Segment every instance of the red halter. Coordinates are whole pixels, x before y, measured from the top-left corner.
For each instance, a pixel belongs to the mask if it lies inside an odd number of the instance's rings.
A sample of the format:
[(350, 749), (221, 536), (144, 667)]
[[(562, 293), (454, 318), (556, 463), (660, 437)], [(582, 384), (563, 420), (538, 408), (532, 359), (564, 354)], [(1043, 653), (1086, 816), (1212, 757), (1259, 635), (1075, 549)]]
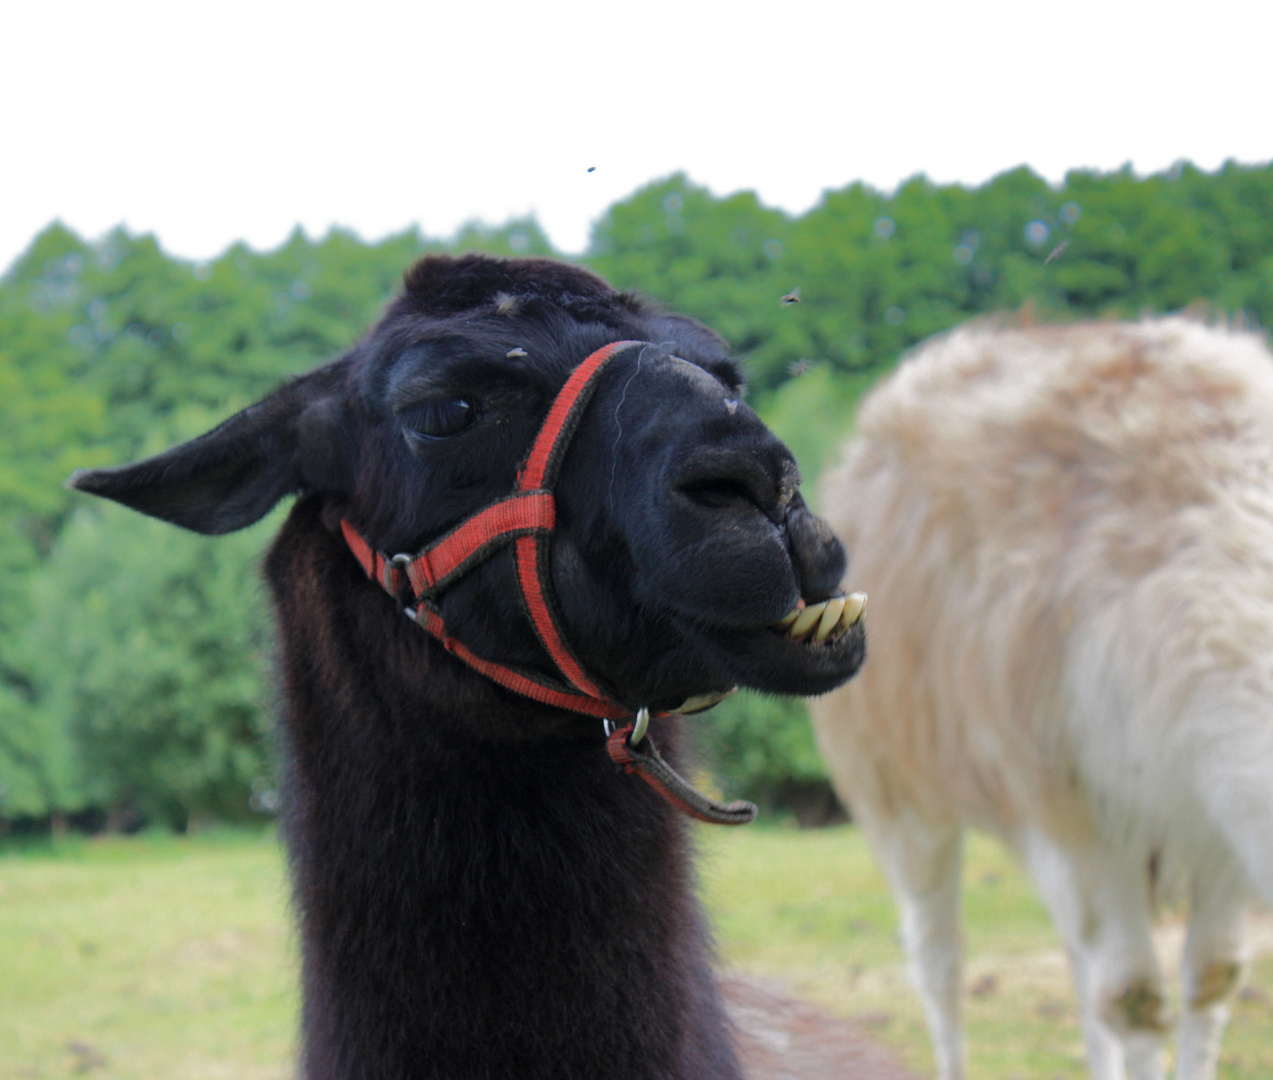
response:
[[(442, 538), (416, 554), (389, 557), (371, 548), (347, 520), (341, 523), (345, 539), (368, 575), (397, 599), (408, 582), (413, 592), (417, 621), (450, 652), (493, 681), (531, 699), (587, 715), (612, 719), (632, 716), (631, 710), (607, 698), (596, 686), (566, 642), (559, 613), (550, 586), (550, 538), (555, 525), (554, 487), (566, 448), (595, 389), (597, 376), (614, 354), (645, 342), (617, 341), (595, 351), (571, 374), (554, 402), (519, 473), (513, 494), (474, 514)], [(540, 640), (565, 679), (565, 683), (481, 658), (448, 633), (434, 599), (442, 589), (507, 543), (514, 542), (518, 580), (525, 608)]]
[[(550, 583), (550, 538), (555, 525), (555, 485), (566, 448), (595, 389), (597, 374), (618, 351), (648, 343), (618, 340), (595, 351), (571, 374), (554, 402), (519, 473), (513, 494), (472, 515), (443, 537), (414, 555), (387, 556), (371, 548), (347, 520), (340, 522), (346, 542), (368, 575), (397, 600), (408, 583), (414, 596), (416, 621), (449, 651), (478, 672), (510, 690), (540, 702), (606, 720), (633, 717), (632, 711), (606, 697), (594, 684), (566, 642)], [(434, 599), (442, 589), (507, 543), (514, 542), (518, 581), (524, 605), (537, 634), (566, 682), (485, 660), (448, 633)], [(648, 712), (642, 709), (643, 718), (624, 727), (606, 724), (608, 754), (627, 772), (635, 773), (673, 806), (702, 821), (723, 824), (745, 824), (756, 817), (757, 807), (741, 800), (724, 806), (697, 791), (663, 760), (650, 737), (639, 751)]]

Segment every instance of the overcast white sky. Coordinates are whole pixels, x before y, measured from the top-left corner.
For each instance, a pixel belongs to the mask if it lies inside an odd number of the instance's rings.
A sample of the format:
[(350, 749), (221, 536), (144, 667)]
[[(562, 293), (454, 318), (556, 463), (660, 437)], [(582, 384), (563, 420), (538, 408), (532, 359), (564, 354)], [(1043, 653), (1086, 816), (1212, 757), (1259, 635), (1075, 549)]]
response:
[(921, 170), (935, 180), (977, 183), (1023, 162), (1054, 181), (1076, 166), (1155, 172), (1184, 157), (1210, 169), (1231, 158), (1250, 163), (1273, 160), (1273, 88), (1268, 77), (1273, 5), (1266, 0), (1211, 0), (1207, 4), (929, 0), (696, 3), (692, 0), (642, 0), (635, 4), (462, 0), (339, 4), (232, 0), (198, 5), (171, 0), (5, 4), (0, 26), (0, 271), (55, 217), (91, 238), (117, 224), (154, 233), (171, 254), (206, 259), (241, 237), (257, 248), (275, 247), (297, 223), (316, 236), (338, 223), (371, 240), (414, 224), (443, 237), (471, 218), (493, 223), (534, 212), (559, 249), (580, 252), (594, 218), (647, 181), (681, 170), (719, 194), (751, 188), (767, 203), (799, 214), (825, 191), (859, 179), (886, 190)]

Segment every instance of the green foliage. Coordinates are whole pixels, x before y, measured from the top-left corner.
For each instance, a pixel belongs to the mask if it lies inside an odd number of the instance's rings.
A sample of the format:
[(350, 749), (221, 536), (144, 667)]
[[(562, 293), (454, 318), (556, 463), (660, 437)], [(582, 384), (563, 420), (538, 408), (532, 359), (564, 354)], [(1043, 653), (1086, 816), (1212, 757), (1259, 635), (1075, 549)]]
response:
[[(90, 244), (57, 223), (41, 233), (0, 284), (0, 818), (61, 813), (131, 801), (165, 820), (243, 812), (245, 785), (269, 770), (261, 740), (260, 600), (250, 566), (263, 535), (200, 541), (128, 514), (87, 506), (62, 484), (72, 469), (128, 461), (202, 430), (285, 379), (340, 354), (371, 323), (413, 259), (432, 251), (482, 250), (501, 255), (553, 255), (550, 242), (533, 218), (494, 227), (471, 224), (446, 244), (410, 230), (371, 245), (338, 228), (317, 240), (297, 231), (277, 250), (261, 253), (240, 244), (199, 265), (165, 255), (154, 238), (117, 230)], [(750, 374), (753, 405), (798, 454), (808, 492), (848, 430), (859, 395), (917, 341), (981, 314), (1026, 307), (1046, 317), (1131, 316), (1201, 303), (1267, 323), (1273, 316), (1273, 168), (1229, 165), (1210, 175), (1186, 165), (1154, 177), (1074, 171), (1056, 188), (1022, 167), (974, 189), (913, 178), (890, 195), (856, 184), (831, 192), (798, 218), (766, 207), (749, 191), (718, 198), (680, 173), (648, 185), (612, 207), (597, 221), (586, 262), (612, 282), (703, 320), (723, 334)], [(722, 772), (751, 791), (821, 775), (799, 706), (742, 697), (718, 710)]]
[[(5, 671), (6, 681), (0, 684), (0, 820), (21, 817), (39, 817), (82, 809), (88, 801), (81, 779), (78, 750), (71, 731), (41, 700), (37, 669), (23, 662), (24, 671), (11, 667)], [(6, 658), (8, 664), (28, 660), (25, 656), (15, 657), (12, 653)]]
[(111, 505), (74, 512), (30, 586), (31, 620), (16, 647), (16, 658), (29, 681), (29, 724), (15, 728), (30, 740), (54, 740), (29, 754), (42, 764), (36, 775), (57, 776), (63, 786), (44, 785), (45, 806), (36, 806), (19, 777), (6, 785), (25, 797), (7, 813), (129, 806), (180, 828), (193, 818), (248, 818), (251, 787), (269, 777), (264, 658), (267, 636), (256, 563), (269, 526), (215, 539), (193, 535)]
[(778, 316), (782, 298), (795, 284), (785, 278), (780, 264), (791, 223), (783, 213), (762, 207), (753, 193), (740, 193), (718, 200), (680, 174), (647, 186), (608, 210), (596, 225), (587, 262), (617, 288), (630, 289), (714, 326), (740, 355), (767, 357), (776, 350), (769, 346), (777, 325), (769, 315)]
[(785, 783), (826, 780), (827, 774), (816, 749), (804, 702), (798, 699), (770, 697), (741, 689), (712, 710), (699, 724), (700, 737), (712, 767), (729, 790), (730, 795), (740, 794), (768, 803)]
[[(128, 803), (173, 823), (208, 814), (239, 818), (247, 812), (246, 784), (269, 772), (261, 709), (265, 699), (257, 659), (261, 603), (251, 562), (264, 536), (203, 542), (128, 514), (99, 508), (70, 519), (70, 508), (85, 501), (62, 486), (73, 469), (129, 461), (205, 429), (297, 373), (340, 354), (378, 315), (408, 265), (424, 253), (448, 248), (410, 231), (371, 245), (340, 229), (315, 242), (298, 231), (276, 251), (258, 254), (239, 244), (205, 265), (169, 258), (152, 238), (115, 231), (91, 245), (56, 223), (39, 236), (0, 283), (0, 723), (0, 817), (47, 815)], [(463, 245), (501, 254), (547, 252), (542, 231), (530, 220), (463, 234)], [(86, 605), (102, 608), (85, 620)]]
[(835, 372), (828, 363), (810, 368), (799, 377), (789, 379), (762, 402), (760, 412), (762, 419), (790, 448), (801, 466), (806, 482), (803, 486), (805, 498), (812, 505), (816, 505), (816, 484), (811, 483), (833, 459), (840, 444), (850, 431), (856, 401), (878, 376), (872, 371)]
[(470, 223), (461, 229), (450, 246), (452, 251), (478, 251), (502, 257), (552, 257), (556, 255), (551, 243), (534, 217), (513, 220), (502, 226), (492, 227), (477, 223)]
[[(721, 329), (748, 366), (753, 392), (762, 402), (796, 372), (826, 363), (838, 374), (868, 372), (878, 378), (906, 348), (971, 316), (1029, 306), (1052, 318), (1174, 310), (1201, 301), (1267, 321), (1273, 312), (1273, 168), (1229, 164), (1214, 175), (1183, 167), (1141, 180), (1126, 170), (1110, 174), (1074, 172), (1056, 189), (1024, 167), (1002, 174), (978, 188), (934, 184), (918, 176), (888, 196), (857, 183), (825, 194), (819, 204), (796, 220), (762, 206), (749, 192), (718, 199), (679, 174), (642, 189), (608, 211), (596, 226), (588, 261), (617, 284), (651, 294)], [(798, 289), (800, 302), (780, 302)]]

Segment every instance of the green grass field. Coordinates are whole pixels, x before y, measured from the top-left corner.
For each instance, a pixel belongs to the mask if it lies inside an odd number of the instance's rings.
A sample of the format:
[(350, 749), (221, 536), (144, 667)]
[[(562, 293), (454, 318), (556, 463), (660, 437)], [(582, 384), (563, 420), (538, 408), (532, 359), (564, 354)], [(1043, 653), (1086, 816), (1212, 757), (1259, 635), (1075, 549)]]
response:
[[(159, 837), (63, 841), (53, 846), (0, 849), (0, 1080), (68, 1080), (85, 1076), (107, 1080), (282, 1080), (291, 1077), (297, 1007), (295, 954), (281, 853), (272, 835), (213, 834), (187, 838)], [(721, 960), (731, 967), (782, 979), (795, 991), (865, 1025), (923, 1072), (932, 1070), (919, 1008), (905, 980), (891, 901), (859, 835), (852, 827), (809, 833), (754, 826), (744, 830), (703, 830), (701, 837), (703, 891), (717, 924)], [(970, 844), (966, 885), (971, 1075), (990, 1080), (1050, 1080), (1084, 1076), (1080, 1038), (1062, 956), (1045, 915), (1011, 860), (988, 840)], [(1273, 954), (1265, 951), (1235, 1012), (1220, 1073), (1227, 1080), (1264, 1080), (1273, 1075)]]
[[(910, 988), (896, 936), (896, 918), (887, 887), (857, 829), (846, 827), (809, 833), (767, 830), (704, 833), (701, 840), (705, 894), (717, 923), (721, 951), (728, 966), (783, 978), (795, 991), (832, 1011), (861, 1021), (921, 1073), (931, 1076), (933, 1065), (918, 999)], [(974, 835), (965, 852), (964, 897), (969, 1075), (987, 1080), (1053, 1080), (1086, 1077), (1082, 1039), (1063, 952), (1044, 910), (1012, 858), (995, 841)], [(1227, 1080), (1266, 1080), (1273, 1075), (1273, 946), (1257, 962), (1225, 1040), (1220, 1076)], [(1159, 951), (1164, 963), (1173, 967), (1178, 959), (1181, 919), (1167, 916), (1158, 935), (1167, 947)], [(1265, 940), (1273, 933), (1273, 921), (1264, 915), (1259, 922)]]

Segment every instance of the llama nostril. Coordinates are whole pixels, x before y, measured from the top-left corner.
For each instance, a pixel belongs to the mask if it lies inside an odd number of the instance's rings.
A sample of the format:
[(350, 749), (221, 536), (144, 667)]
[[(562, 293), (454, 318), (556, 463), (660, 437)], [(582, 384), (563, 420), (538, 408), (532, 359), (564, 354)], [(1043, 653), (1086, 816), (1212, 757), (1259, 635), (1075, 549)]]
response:
[(788, 469), (785, 462), (776, 467), (761, 455), (753, 452), (742, 453), (734, 452), (701, 454), (675, 478), (672, 486), (676, 492), (697, 505), (714, 510), (758, 510), (779, 527), (784, 527), (796, 492), (797, 476), (793, 463)]
[(777, 526), (783, 525), (797, 496), (799, 471), (789, 451), (779, 440), (761, 426), (753, 415), (723, 429), (711, 428), (699, 433), (707, 437), (685, 446), (689, 453), (675, 456), (668, 478), (672, 491), (697, 505), (714, 510), (758, 510)]
[(744, 482), (727, 478), (701, 478), (678, 485), (678, 490), (694, 503), (710, 509), (726, 509), (732, 506), (743, 504), (758, 506), (758, 501), (754, 492)]

